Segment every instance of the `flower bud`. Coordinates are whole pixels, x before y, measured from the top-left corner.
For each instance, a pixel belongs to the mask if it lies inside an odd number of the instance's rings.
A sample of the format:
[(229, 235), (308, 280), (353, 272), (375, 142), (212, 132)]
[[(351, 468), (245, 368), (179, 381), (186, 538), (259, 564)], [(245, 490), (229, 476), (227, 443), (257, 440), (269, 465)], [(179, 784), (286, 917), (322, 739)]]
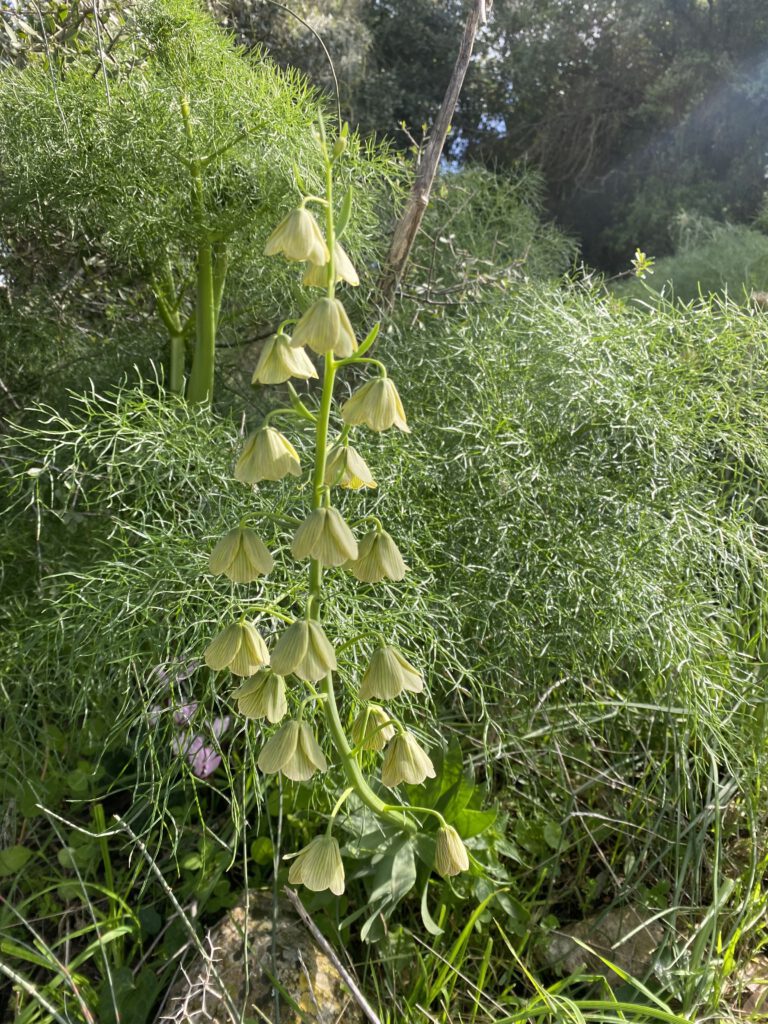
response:
[(420, 693), (424, 688), (424, 681), (420, 672), (412, 665), (407, 660), (399, 650), (392, 646), (382, 646), (374, 652), (362, 681), (359, 693), (360, 700), (378, 699), (383, 700), (394, 699), (403, 692)]
[(269, 739), (261, 750), (257, 763), (260, 770), (266, 774), (275, 774), (280, 771), (288, 778), (294, 781), (307, 781), (318, 771), (326, 771), (327, 762), (309, 726), (305, 723), (291, 720)]
[(344, 868), (337, 839), (327, 835), (316, 836), (305, 848), (300, 851), (290, 869), (288, 878), (289, 884), (302, 884), (312, 891), (317, 892), (329, 889), (335, 895), (340, 895), (344, 892), (345, 882)]
[(377, 484), (372, 475), (370, 469), (363, 458), (352, 446), (339, 444), (333, 447), (329, 453), (326, 465), (324, 480), (325, 486), (340, 486), (347, 489), (376, 488)]
[(318, 224), (313, 215), (303, 207), (294, 210), (283, 219), (266, 241), (264, 252), (267, 256), (283, 253), (288, 259), (299, 261), (307, 260), (320, 265), (327, 263), (330, 257), (329, 251)]
[(399, 734), (389, 743), (383, 759), (381, 780), (385, 786), (392, 788), (404, 782), (412, 785), (421, 784), (427, 778), (434, 778), (436, 774), (431, 760), (410, 732), (406, 731)]
[(389, 716), (384, 709), (376, 705), (370, 704), (357, 715), (352, 725), (351, 732), (354, 745), (362, 749), (380, 752), (395, 735), (396, 731)]
[(260, 669), (270, 664), (270, 654), (259, 632), (249, 622), (233, 623), (227, 627), (209, 644), (204, 653), (205, 662), (211, 670), (219, 671), (228, 667), (233, 674), (240, 676), (252, 676)]
[(395, 385), (389, 378), (380, 377), (364, 384), (346, 401), (342, 408), (342, 417), (345, 423), (352, 425), (365, 425), (376, 432), (380, 432), (394, 426), (406, 433), (410, 432), (401, 400)]
[(332, 153), (333, 158), (336, 159), (344, 153), (347, 147), (348, 141), (346, 136), (341, 136), (336, 139), (333, 146)]
[(280, 635), (272, 653), (272, 669), (284, 676), (293, 674), (306, 681), (316, 682), (337, 668), (335, 653), (320, 624), (312, 620), (297, 620)]
[(313, 511), (298, 528), (295, 534), (291, 550), (295, 559), (310, 558), (316, 559), (324, 565), (334, 567), (357, 558), (358, 550), (357, 541), (340, 513), (334, 508), (322, 508)]
[(299, 457), (295, 449), (283, 434), (273, 428), (266, 426), (252, 433), (247, 439), (242, 453), (236, 463), (234, 473), (235, 479), (244, 483), (253, 484), (263, 480), (277, 481), (288, 475), (299, 476), (301, 472)]
[(268, 338), (262, 349), (251, 383), (268, 385), (284, 383), (291, 377), (303, 380), (318, 377), (317, 371), (303, 348), (294, 346), (290, 337), (282, 332)]
[(269, 669), (265, 669), (247, 680), (234, 692), (240, 714), (247, 718), (265, 718), (271, 723), (276, 723), (282, 719), (287, 711), (286, 689), (284, 679)]
[(223, 574), (236, 583), (249, 583), (259, 576), (268, 574), (274, 568), (274, 560), (263, 542), (253, 530), (241, 527), (231, 531), (218, 541), (210, 555), (209, 564), (210, 571), (216, 574)]
[(407, 569), (400, 552), (391, 536), (384, 530), (374, 529), (359, 542), (357, 559), (349, 561), (345, 566), (360, 582), (376, 583), (386, 579), (399, 581), (403, 579)]
[(434, 864), (436, 871), (443, 877), (448, 877), (456, 875), (469, 869), (469, 859), (467, 850), (457, 831), (451, 825), (441, 826), (437, 833)]
[[(342, 281), (354, 286), (359, 286), (359, 277), (348, 255), (339, 242), (335, 242), (333, 250), (334, 258), (334, 283)], [(309, 287), (327, 288), (328, 284), (328, 268), (327, 264), (321, 267), (315, 264), (309, 264), (302, 278), (302, 284)]]
[(325, 297), (316, 301), (303, 315), (295, 326), (293, 336), (293, 344), (297, 346), (306, 345), (319, 354), (333, 353), (340, 358), (346, 358), (359, 348), (353, 329), (343, 305), (338, 299)]

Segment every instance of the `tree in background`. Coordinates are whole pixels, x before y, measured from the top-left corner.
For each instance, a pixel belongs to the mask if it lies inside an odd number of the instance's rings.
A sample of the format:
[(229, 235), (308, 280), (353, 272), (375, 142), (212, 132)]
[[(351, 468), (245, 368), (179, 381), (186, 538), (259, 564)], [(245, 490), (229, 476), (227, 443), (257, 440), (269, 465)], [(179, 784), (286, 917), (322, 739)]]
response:
[[(523, 158), (544, 171), (549, 207), (566, 227), (582, 236), (586, 258), (606, 268), (625, 267), (636, 244), (660, 254), (671, 250), (670, 224), (682, 208), (722, 220), (750, 221), (758, 211), (764, 189), (764, 166), (768, 132), (768, 7), (759, 0), (496, 0), (488, 26), (478, 36), (476, 52), (454, 120), (452, 157), (504, 170)], [(317, 4), (293, 3), (294, 7), (329, 32), (331, 54), (338, 61), (346, 114), (365, 132), (389, 133), (406, 149), (411, 143), (400, 122), (414, 135), (433, 119), (450, 74), (456, 41), (467, 5), (457, 0), (379, 0), (335, 14), (336, 5), (329, 0)], [(279, 61), (289, 60), (313, 74), (313, 67), (295, 45), (287, 51), (276, 27), (294, 21), (290, 36), (315, 53), (306, 31), (281, 9), (270, 7), (271, 34), (251, 36), (250, 42), (264, 41)], [(350, 17), (356, 25), (354, 75), (346, 76), (349, 50), (343, 29)], [(230, 0), (229, 10), (256, 9), (250, 0)], [(314, 80), (327, 85), (327, 70)]]

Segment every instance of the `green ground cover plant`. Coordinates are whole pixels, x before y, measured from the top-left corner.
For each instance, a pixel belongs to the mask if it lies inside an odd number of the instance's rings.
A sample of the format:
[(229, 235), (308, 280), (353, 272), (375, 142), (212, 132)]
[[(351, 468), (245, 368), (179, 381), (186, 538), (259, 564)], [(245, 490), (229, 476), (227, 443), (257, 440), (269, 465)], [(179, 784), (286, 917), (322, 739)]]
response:
[[(398, 603), (370, 594), (372, 613), (401, 643), (418, 633), (430, 700), (423, 738), (453, 735), (482, 790), (500, 802), (500, 815), (470, 847), (503, 878), (506, 895), (492, 896), (481, 879), (427, 890), (430, 916), (446, 933), (427, 942), (447, 955), (461, 896), (491, 897), (457, 952), (463, 971), (485, 964), (480, 994), (452, 974), (452, 997), (428, 949), (412, 1005), (398, 982), (399, 959), (425, 934), (418, 903), (406, 901), (369, 969), (369, 983), (416, 1021), (425, 1003), (447, 1015), (475, 1001), (477, 1019), (508, 1020), (534, 996), (551, 1020), (572, 1012), (573, 984), (550, 998), (540, 956), (549, 929), (615, 902), (635, 901), (664, 924), (666, 938), (648, 985), (682, 1012), (714, 1012), (739, 962), (761, 943), (764, 788), (764, 529), (760, 497), (766, 459), (764, 326), (744, 308), (714, 301), (684, 310), (634, 311), (588, 290), (526, 286), (452, 313), (413, 305), (381, 337), (380, 352), (398, 362), (412, 436), (379, 435), (366, 459), (378, 484), (374, 506), (412, 566)], [(227, 866), (243, 843), (243, 818), (256, 813), (257, 832), (270, 843), (263, 792), (241, 793), (235, 780), (258, 756), (258, 737), (236, 725), (217, 738), (214, 723), (234, 714), (231, 696), (198, 672), (185, 680), (182, 662), (204, 648), (222, 615), (221, 589), (205, 574), (205, 548), (255, 506), (229, 474), (243, 437), (242, 425), (128, 388), (112, 397), (84, 395), (69, 418), (48, 412), (47, 423), (15, 433), (4, 454), (17, 468), (4, 548), (30, 552), (22, 575), (44, 574), (6, 609), (3, 679), (25, 681), (5, 693), (16, 788), (35, 776), (41, 720), (112, 723), (96, 741), (102, 751), (73, 762), (55, 728), (46, 740), (51, 811), (72, 814), (65, 791), (70, 775), (103, 801), (107, 792), (165, 870), (208, 895), (213, 913), (235, 895), (241, 876)], [(194, 699), (197, 732), (205, 732), (222, 763), (204, 780), (175, 742), (175, 717)], [(357, 586), (344, 575), (334, 578), (328, 628), (345, 636)], [(47, 818), (35, 811), (24, 833), (38, 865), (46, 863)], [(271, 516), (291, 515), (290, 488), (255, 495)], [(312, 836), (289, 812), (283, 841), (294, 849)], [(315, 787), (309, 805), (322, 817), (334, 796)], [(279, 572), (270, 578), (291, 605), (299, 591)], [(251, 878), (270, 878), (273, 861), (260, 864), (250, 856)], [(306, 790), (290, 785), (283, 798), (306, 807)]]

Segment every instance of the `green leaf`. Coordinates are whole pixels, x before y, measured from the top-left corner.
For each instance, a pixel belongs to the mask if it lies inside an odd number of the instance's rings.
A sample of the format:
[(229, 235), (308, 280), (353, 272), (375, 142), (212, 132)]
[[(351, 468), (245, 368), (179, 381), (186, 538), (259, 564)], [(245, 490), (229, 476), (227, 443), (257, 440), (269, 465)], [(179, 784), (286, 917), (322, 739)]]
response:
[(463, 838), (471, 838), (480, 834), (492, 826), (496, 819), (498, 812), (494, 809), (482, 810), (464, 809), (450, 821)]
[(353, 192), (351, 186), (346, 193), (342, 202), (341, 208), (336, 220), (335, 230), (336, 238), (340, 239), (348, 225), (351, 213), (352, 206)]
[(16, 874), (25, 866), (32, 856), (32, 851), (28, 848), (21, 845), (16, 845), (0, 850), (0, 877), (6, 877)]
[(543, 837), (548, 846), (554, 850), (559, 849), (562, 841), (562, 830), (559, 824), (553, 821), (547, 821), (543, 828)]
[(443, 929), (435, 922), (430, 913), (428, 907), (427, 900), (429, 888), (429, 879), (427, 879), (422, 892), (421, 901), (421, 914), (423, 923), (430, 935), (437, 936), (443, 934)]
[(293, 172), (296, 183), (299, 190), (305, 196), (309, 194), (301, 175), (297, 164), (294, 161), (293, 166)]
[(100, 991), (98, 1020), (103, 1024), (146, 1024), (161, 988), (154, 971), (147, 967), (143, 968), (135, 978), (130, 968), (123, 966), (111, 971), (111, 984), (106, 980)]
[(408, 838), (403, 837), (392, 846), (375, 865), (373, 888), (369, 898), (371, 902), (385, 901), (395, 905), (412, 889), (416, 881), (416, 869), (413, 845)]
[(274, 850), (272, 842), (268, 837), (262, 836), (253, 841), (250, 848), (251, 857), (256, 864), (260, 866), (264, 866), (272, 863), (274, 854)]

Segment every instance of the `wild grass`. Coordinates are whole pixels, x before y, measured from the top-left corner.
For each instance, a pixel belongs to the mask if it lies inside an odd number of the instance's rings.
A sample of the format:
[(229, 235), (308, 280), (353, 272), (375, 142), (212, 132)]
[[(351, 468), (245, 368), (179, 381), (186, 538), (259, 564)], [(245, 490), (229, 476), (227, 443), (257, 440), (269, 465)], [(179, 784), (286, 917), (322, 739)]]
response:
[[(434, 892), (449, 928), (424, 954), (419, 985), (403, 988), (402, 956), (425, 938), (416, 909), (373, 958), (366, 981), (403, 1020), (619, 1019), (650, 1019), (656, 1011), (579, 993), (580, 980), (555, 981), (545, 955), (550, 930), (612, 905), (629, 903), (664, 925), (665, 939), (647, 983), (663, 1003), (656, 1015), (720, 1013), (733, 974), (761, 941), (764, 906), (766, 544), (763, 488), (768, 467), (765, 332), (761, 317), (725, 301), (641, 312), (585, 289), (538, 285), (474, 301), (450, 316), (429, 306), (406, 307), (382, 342), (414, 434), (372, 438), (369, 459), (380, 486), (373, 494), (345, 498), (344, 515), (380, 514), (412, 568), (404, 587), (356, 590), (342, 573), (335, 577), (330, 629), (346, 641), (342, 678), (351, 684), (374, 630), (408, 649), (427, 669), (432, 704), (418, 725), (432, 745), (457, 735), (475, 774), (503, 806), (496, 849), (509, 897), (481, 914), (453, 954), (467, 911), (448, 887)], [(90, 779), (81, 801), (110, 789), (170, 876), (202, 832), (224, 856), (209, 885), (227, 875), (244, 815), (258, 815), (262, 794), (241, 789), (259, 734), (235, 726), (223, 744), (224, 766), (210, 781), (196, 781), (172, 748), (174, 707), (200, 700), (200, 726), (230, 711), (229, 694), (204, 669), (168, 685), (155, 669), (196, 658), (229, 610), (249, 609), (269, 636), (305, 587), (283, 556), (262, 591), (226, 592), (205, 573), (205, 557), (216, 537), (246, 515), (283, 554), (299, 508), (290, 489), (265, 485), (253, 493), (229, 479), (244, 424), (184, 409), (145, 385), (107, 395), (83, 394), (66, 415), (41, 409), (34, 426), (15, 428), (4, 446), (9, 511), (0, 543), (8, 565), (1, 695), (7, 732), (6, 783), (17, 802), (37, 770), (40, 746), (65, 779), (78, 769)], [(78, 753), (46, 723), (74, 722), (84, 739)], [(51, 810), (72, 809), (71, 781), (46, 796)], [(46, 820), (33, 816), (26, 828), (43, 835)], [(630, 984), (630, 1003), (648, 1001)]]

